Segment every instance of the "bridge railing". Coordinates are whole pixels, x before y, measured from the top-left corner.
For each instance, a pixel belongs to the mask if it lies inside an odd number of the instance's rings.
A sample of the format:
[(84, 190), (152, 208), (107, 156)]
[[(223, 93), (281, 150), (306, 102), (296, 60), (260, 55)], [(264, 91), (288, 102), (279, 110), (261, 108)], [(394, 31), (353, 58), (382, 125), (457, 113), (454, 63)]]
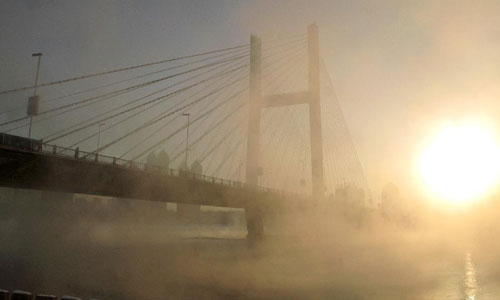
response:
[[(70, 148), (44, 143), (39, 140), (32, 140), (22, 137), (13, 136), (8, 134), (0, 133), (0, 144), (8, 147), (24, 151), (36, 152), (40, 152), (51, 155), (70, 158), (78, 160), (82, 160), (94, 163), (113, 165), (117, 167), (140, 170), (147, 172), (157, 172), (166, 175), (187, 178), (195, 180), (239, 188), (249, 188), (244, 182), (230, 180), (176, 169), (165, 168), (165, 167), (109, 156), (93, 152), (83, 151), (78, 148)], [(268, 192), (280, 195), (297, 195), (295, 194), (276, 189), (260, 186), (256, 189), (261, 192)]]
[[(135, 161), (123, 159), (87, 151), (79, 150), (79, 148), (69, 148), (50, 144), (42, 143), (40, 151), (47, 154), (66, 157), (91, 162), (103, 164), (114, 165), (118, 167), (133, 169), (150, 172), (157, 172), (166, 175), (178, 177), (186, 177), (195, 180), (234, 187), (243, 188), (247, 187), (245, 183), (239, 181), (235, 181), (222, 178), (175, 169), (167, 168)], [(264, 192), (271, 192), (279, 194), (283, 194), (282, 191), (275, 189), (263, 187), (258, 187), (258, 190)]]

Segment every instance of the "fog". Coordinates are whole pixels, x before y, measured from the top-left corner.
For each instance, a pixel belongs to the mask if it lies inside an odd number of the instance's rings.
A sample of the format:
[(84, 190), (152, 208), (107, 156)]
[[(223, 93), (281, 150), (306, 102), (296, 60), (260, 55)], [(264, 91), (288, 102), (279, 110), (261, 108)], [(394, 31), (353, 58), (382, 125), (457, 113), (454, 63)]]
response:
[[(470, 212), (443, 212), (421, 207), (409, 214), (359, 208), (340, 203), (319, 211), (290, 212), (266, 218), (266, 239), (256, 244), (245, 240), (246, 230), (238, 212), (227, 218), (205, 216), (193, 221), (177, 216), (162, 203), (143, 202), (132, 207), (122, 200), (111, 206), (110, 199), (75, 196), (68, 205), (68, 195), (53, 193), (41, 197), (40, 192), (3, 189), (0, 262), (4, 271), (0, 278), (4, 289), (20, 288), (39, 293), (68, 294), (86, 298), (113, 299), (403, 299), (460, 299), (472, 289), (464, 284), (466, 254), (471, 255), (478, 273), (477, 280), (482, 289), (472, 291), (483, 299), (494, 299), (499, 287), (500, 266), (496, 258), (500, 245), (493, 241), (500, 229), (498, 222), (498, 200), (483, 204)], [(16, 202), (4, 196), (18, 193)]]
[[(0, 289), (98, 299), (497, 299), (500, 292), (500, 241), (500, 141), (499, 121), (500, 35), (499, 1), (298, 0), (212, 1), (63, 1), (5, 0), (0, 3)], [(33, 117), (30, 146), (23, 146), (32, 124), (25, 112), (36, 72), (35, 52), (40, 52), (40, 113)], [(311, 119), (316, 99), (320, 102), (319, 120)], [(319, 51), (315, 51), (314, 25), (318, 28)], [(262, 220), (264, 235), (255, 234)], [(321, 144), (313, 135), (321, 130)], [(313, 150), (320, 145), (321, 160)], [(249, 142), (258, 131), (258, 143)]]

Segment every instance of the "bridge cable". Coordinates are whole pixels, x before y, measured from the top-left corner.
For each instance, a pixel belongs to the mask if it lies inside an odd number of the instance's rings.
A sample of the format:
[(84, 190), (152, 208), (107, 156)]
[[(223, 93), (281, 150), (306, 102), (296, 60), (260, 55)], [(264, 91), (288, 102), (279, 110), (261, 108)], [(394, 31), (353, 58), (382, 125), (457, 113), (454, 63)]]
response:
[[(232, 51), (225, 53), (209, 57), (178, 65), (136, 76), (129, 78), (98, 86), (76, 92), (55, 97), (45, 100), (40, 101), (43, 103), (47, 103), (82, 94), (98, 90), (116, 85), (122, 83), (161, 73), (169, 71), (191, 65), (210, 60), (216, 58), (225, 56), (230, 54), (237, 53), (242, 54), (249, 51), (248, 49), (236, 49), (236, 51)], [(26, 105), (21, 105), (6, 111), (0, 112), (0, 116), (1, 115), (13, 112), (18, 111), (24, 110)]]
[[(192, 147), (198, 143), (210, 132), (217, 128), (221, 125), (228, 119), (231, 117), (235, 116), (241, 109), (247, 105), (248, 104), (244, 102), (240, 104), (234, 109), (224, 117), (221, 119), (217, 120), (216, 124), (208, 129), (205, 133), (197, 137), (194, 141), (190, 142), (189, 147)], [(174, 161), (184, 153), (181, 151), (174, 155), (171, 160)]]
[[(208, 128), (203, 135), (200, 136), (200, 139), (204, 138), (206, 135), (215, 129), (219, 127), (222, 123), (223, 122), (218, 122), (214, 125), (215, 122), (212, 122), (212, 123)], [(171, 161), (174, 161), (184, 153), (184, 150), (179, 150), (183, 144), (184, 143), (178, 143), (176, 148), (174, 151), (175, 155), (171, 159)], [(274, 70), (272, 74), (275, 75), (280, 75), (275, 72), (284, 68), (283, 67), (287, 65), (285, 63)], [(271, 80), (266, 80), (267, 85), (265, 85), (264, 89), (270, 85), (275, 79)], [(295, 52), (297, 53), (291, 53), (294, 55), (285, 56), (285, 58), (292, 58), (296, 56), (299, 52)], [(197, 127), (193, 130), (193, 134), (195, 132), (198, 127)], [(194, 143), (190, 143), (191, 146)], [(269, 64), (270, 66), (274, 64)], [(213, 120), (216, 121), (218, 120)]]
[(275, 50), (279, 50), (285, 46), (289, 47), (293, 47), (304, 44), (307, 44), (307, 38), (300, 38), (302, 39), (298, 39), (290, 41), (286, 43), (265, 47), (266, 46), (265, 42), (263, 45), (262, 52), (262, 54), (267, 55), (274, 55), (279, 52)]
[[(248, 47), (250, 46), (247, 44), (222, 49), (214, 50), (196, 54), (162, 60), (154, 62), (132, 66), (101, 72), (79, 76), (71, 78), (40, 84), (38, 86), (39, 88), (42, 87), (60, 84), (93, 77), (98, 76), (106, 75), (119, 72), (126, 71), (149, 66), (185, 59), (192, 58), (215, 53), (222, 52), (230, 50)], [(35, 86), (29, 86), (25, 87), (13, 89), (8, 90), (0, 91), (0, 95), (12, 93), (21, 91), (25, 90), (34, 89)]]
[[(303, 136), (301, 129), (307, 126), (298, 126), (295, 118), (296, 112), (291, 106), (284, 107), (285, 113), (289, 116), (287, 119), (292, 121), (293, 142), (301, 148), (291, 147), (291, 141), (292, 137), (289, 132), (281, 135), (281, 142), (282, 152), (286, 151), (290, 152), (297, 157), (296, 161), (302, 160), (303, 169), (306, 165), (310, 167), (310, 162), (305, 159), (304, 155), (308, 149), (306, 149), (306, 144), (310, 142)], [(278, 165), (276, 171), (286, 174), (282, 181), (282, 188), (288, 186), (289, 176), (295, 172), (289, 171), (293, 164), (288, 164), (283, 167), (283, 165)], [(287, 84), (289, 90), (291, 82), (287, 80), (282, 81)], [(290, 74), (297, 73), (297, 64), (293, 72), (289, 72)], [(305, 117), (305, 114), (302, 113), (301, 116)], [(284, 145), (285, 142), (290, 145)], [(287, 78), (292, 78), (292, 75)], [(289, 137), (286, 140), (285, 137)]]
[[(176, 134), (180, 132), (185, 129), (188, 125), (184, 125), (173, 133), (151, 146), (147, 149), (141, 153), (133, 157), (131, 160), (136, 160), (140, 157), (147, 153), (148, 153), (155, 147), (163, 143)], [(196, 118), (192, 121), (193, 123), (198, 121), (199, 120), (207, 114), (212, 112), (224, 104), (226, 104), (226, 101), (230, 101), (231, 99), (240, 95), (248, 88), (245, 88), (235, 93), (228, 98), (222, 103), (218, 106), (203, 114)], [(170, 114), (172, 114), (176, 112), (178, 112), (184, 109), (187, 106), (185, 106)], [(198, 102), (204, 99), (205, 98), (201, 98), (197, 100), (194, 102)], [(240, 79), (236, 81), (240, 81), (242, 79)], [(241, 78), (244, 79), (246, 78)]]
[[(142, 143), (138, 143), (121, 155), (121, 157), (125, 156), (136, 148), (140, 146), (145, 146), (144, 142), (148, 140), (153, 136), (154, 136), (159, 129), (150, 133), (147, 137), (142, 140)], [(196, 113), (191, 113), (192, 116), (207, 109), (213, 104), (217, 104), (217, 99), (214, 99), (214, 101), (204, 101), (207, 103), (203, 105), (201, 109), (198, 109)], [(232, 87), (225, 90), (226, 94), (226, 96), (235, 91), (236, 86), (232, 86)], [(206, 117), (201, 121), (203, 122), (197, 122), (195, 126), (196, 129), (200, 123), (204, 123), (206, 119)], [(169, 122), (169, 124), (177, 119), (177, 118), (181, 116), (179, 115)], [(220, 94), (220, 96), (213, 96), (216, 97), (226, 97), (222, 95), (224, 94)], [(241, 70), (241, 72), (245, 72), (246, 68)], [(163, 127), (167, 125), (166, 123), (165, 125), (161, 127)], [(233, 76), (237, 75), (235, 74), (236, 75), (231, 75)], [(197, 106), (194, 107), (197, 108)], [(227, 79), (222, 79), (225, 80)]]
[[(166, 123), (149, 134), (143, 139), (139, 142), (134, 145), (126, 151), (125, 152), (121, 154), (119, 158), (122, 158), (134, 150), (138, 147), (144, 145), (144, 143), (154, 135), (177, 119), (180, 115), (177, 115), (175, 118), (170, 120)], [(182, 104), (182, 100), (176, 104), (169, 109), (175, 109), (178, 105)], [(194, 94), (189, 96), (189, 97), (193, 97), (197, 95), (204, 90), (199, 90)], [(211, 102), (207, 102), (203, 109), (207, 108), (212, 104)]]
[[(134, 103), (138, 102), (146, 98), (187, 82), (191, 80), (207, 74), (211, 72), (227, 65), (232, 62), (228, 62), (223, 64), (222, 64), (210, 69), (191, 77), (175, 83), (168, 86), (159, 90), (128, 102), (117, 107), (112, 108), (109, 110), (93, 116), (85, 120), (79, 122), (67, 128), (61, 130), (57, 132), (44, 137), (43, 139), (46, 139), (55, 135), (61, 134), (65, 131), (69, 130), (89, 121), (93, 120), (101, 116), (108, 114), (112, 112), (116, 112), (116, 110), (130, 105)], [(226, 68), (220, 72), (213, 75), (206, 79), (210, 80), (209, 81), (217, 78), (223, 75), (230, 73), (232, 69)], [(231, 65), (230, 68), (234, 68)], [(165, 101), (161, 101), (160, 104)]]
[[(112, 145), (126, 138), (139, 131), (160, 121), (167, 117), (176, 113), (192, 105), (197, 103), (218, 92), (221, 89), (218, 89), (207, 94), (169, 113), (155, 120), (146, 123), (138, 127), (132, 131), (116, 139), (97, 149), (93, 153), (98, 153)], [(233, 84), (246, 78), (247, 77), (243, 77), (231, 82), (223, 87), (224, 88)]]
[(307, 38), (307, 33), (299, 33), (301, 34), (296, 34), (283, 37), (271, 38), (266, 38), (262, 39), (262, 43), (271, 45), (275, 44), (279, 44), (287, 42), (301, 38)]
[[(192, 151), (194, 151), (194, 147), (198, 142), (206, 137), (215, 130), (219, 130), (221, 125), (223, 125), (225, 120), (227, 120), (232, 114), (236, 114), (238, 112), (232, 111), (233, 107), (230, 105), (228, 105), (218, 114), (224, 117), (214, 118), (206, 118), (196, 124), (190, 132), (193, 136), (197, 134), (200, 128), (207, 129), (200, 134), (195, 141), (191, 141), (189, 145)], [(176, 147), (172, 148), (172, 153), (178, 153), (171, 159), (174, 161), (182, 154), (181, 150), (183, 143), (177, 143)], [(248, 83), (244, 86), (248, 87)], [(241, 102), (240, 98), (237, 99)], [(246, 101), (242, 101), (246, 104)]]
[(338, 99), (335, 90), (333, 86), (331, 77), (326, 68), (324, 61), (321, 61), (321, 66), (325, 73), (327, 84), (333, 95), (333, 101), (336, 105), (339, 112), (339, 116), (340, 120), (346, 129), (346, 133), (348, 141), (352, 148), (350, 152), (353, 152), (354, 158), (360, 173), (361, 178), (361, 182), (364, 187), (367, 191), (368, 197), (371, 198), (371, 193), (370, 188), (361, 163), (357, 152), (354, 146), (351, 135), (349, 133), (346, 126), (346, 121), (344, 117), (341, 109), (338, 103)]
[[(115, 117), (134, 110), (138, 108), (170, 97), (184, 92), (194, 87), (206, 82), (212, 78), (207, 78), (196, 83), (176, 90), (167, 94), (153, 99), (122, 111), (114, 114), (105, 118), (103, 118), (89, 124), (66, 133), (55, 137), (48, 140), (45, 142), (51, 142), (71, 134), (82, 130), (89, 127), (105, 121)], [(246, 66), (247, 65), (243, 65), (227, 72), (231, 72)]]
[[(37, 115), (42, 115), (77, 105), (78, 104), (84, 103), (106, 96), (111, 95), (118, 92), (134, 90), (140, 88), (163, 81), (179, 76), (183, 75), (213, 66), (220, 63), (226, 62), (229, 60), (225, 59), (224, 60), (212, 63), (191, 69), (178, 73), (164, 77), (151, 81), (141, 84), (130, 87), (117, 91), (110, 92), (100, 96), (92, 97), (76, 102), (64, 105), (41, 112)], [(29, 116), (27, 116), (1, 123), (0, 122), (0, 126), (6, 125), (20, 121), (29, 119)], [(247, 57), (247, 55), (243, 55), (243, 56), (231, 58), (236, 59)]]
[[(279, 147), (283, 150), (278, 151), (278, 153), (293, 152), (293, 155), (298, 156), (299, 160), (301, 157), (303, 166), (309, 165), (303, 154), (306, 153), (304, 149), (305, 147), (305, 142), (300, 142), (295, 141), (296, 145), (300, 146), (300, 150), (296, 147), (292, 147), (291, 145), (286, 146), (284, 143), (285, 139), (289, 145), (291, 137), (290, 137), (289, 130), (282, 126), (281, 125), (279, 129), (276, 125), (273, 128), (275, 129), (268, 139), (271, 143), (274, 142), (274, 145), (277, 141), (279, 145), (271, 148), (276, 149)], [(294, 136), (296, 136), (295, 132), (296, 133), (301, 133), (300, 128), (296, 123), (295, 116), (296, 112), (290, 106), (286, 106), (280, 110), (280, 120), (286, 115), (293, 114), (287, 118), (291, 119), (296, 130), (292, 132), (294, 132)], [(288, 186), (289, 176), (291, 172), (286, 171), (292, 167), (292, 164), (285, 164), (285, 172), (288, 176), (285, 177), (283, 181), (280, 185), (285, 185), (281, 188)], [(283, 165), (279, 164), (274, 166), (274, 167), (271, 171), (272, 175), (276, 172), (283, 173)], [(278, 128), (280, 132), (285, 130), (285, 133), (283, 133), (277, 137)], [(287, 80), (283, 80), (281, 86), (286, 82), (289, 86), (290, 84)], [(289, 72), (289, 74), (296, 73), (297, 67), (296, 65), (295, 72)], [(268, 122), (266, 127), (270, 126), (272, 122)], [(278, 124), (285, 124), (281, 121), (278, 121)], [(264, 140), (266, 135), (263, 135)], [(277, 118), (271, 118), (277, 120)], [(278, 175), (273, 177), (279, 177)], [(288, 138), (285, 137), (289, 136)]]
[[(216, 103), (215, 107), (216, 109), (221, 107), (221, 103), (225, 106), (228, 102), (228, 96), (229, 98), (230, 99), (238, 99), (234, 97), (229, 97), (235, 92), (236, 88), (237, 87), (233, 85), (231, 88), (226, 91), (231, 92), (225, 96), (224, 95), (224, 100), (220, 103), (214, 102)], [(155, 143), (152, 147), (149, 147), (146, 151), (140, 152), (142, 153), (134, 157), (139, 158), (142, 154), (146, 154), (147, 151), (151, 150), (156, 148), (162, 144), (166, 143), (166, 142), (171, 139), (169, 138), (175, 136), (175, 134), (167, 138)], [(212, 108), (211, 107), (208, 111), (204, 111), (202, 114), (202, 119), (200, 119), (203, 123), (208, 118), (209, 114), (205, 113), (214, 109)], [(203, 109), (198, 112), (200, 112), (204, 110), (210, 106), (211, 102), (207, 102), (208, 106), (204, 107)], [(199, 124), (198, 120), (195, 122), (190, 122), (190, 127), (194, 124)], [(182, 128), (183, 129), (187, 127), (187, 125), (183, 125)], [(181, 115), (177, 115), (175, 119), (177, 119)], [(227, 110), (227, 106), (224, 110), (226, 112)], [(195, 115), (192, 112), (191, 115)], [(171, 162), (175, 161), (171, 159)]]
[[(262, 137), (263, 139), (263, 144), (269, 145), (271, 143), (275, 143), (280, 139), (277, 135), (278, 130), (280, 125), (283, 123), (283, 119), (285, 115), (286, 115), (284, 111), (287, 110), (287, 106), (284, 107), (272, 108), (266, 111), (263, 116), (264, 129)], [(269, 94), (273, 94), (275, 90), (281, 90), (283, 86), (287, 83), (290, 78), (295, 72), (297, 68), (297, 64), (291, 64), (293, 65), (288, 65), (288, 69), (285, 73), (285, 77), (280, 80), (278, 84), (274, 86), (273, 92), (268, 92)], [(268, 136), (267, 143), (266, 140), (266, 136), (265, 134), (268, 129), (272, 123), (275, 123), (275, 125), (271, 127), (275, 130)], [(281, 118), (272, 117), (273, 111), (278, 111)], [(281, 135), (281, 139), (283, 139), (285, 135)], [(265, 121), (267, 119), (275, 122)], [(277, 147), (268, 147), (274, 149)], [(266, 118), (266, 115), (270, 117)]]
[[(271, 85), (270, 84), (275, 80), (266, 80), (264, 79), (267, 84), (267, 85), (263, 87), (263, 91), (264, 90)], [(230, 135), (226, 135), (225, 138), (221, 139), (218, 143), (217, 146), (222, 144), (229, 136)], [(283, 64), (278, 68), (274, 71), (281, 70), (284, 66), (288, 66), (290, 69), (290, 65), (286, 64)], [(224, 164), (226, 160), (225, 160), (219, 164), (220, 165), (216, 167), (217, 172), (221, 167), (221, 164)], [(207, 170), (209, 170), (212, 163), (212, 161), (214, 157), (212, 157), (212, 159), (209, 164)], [(296, 51), (298, 52), (294, 53), (293, 57), (297, 56), (300, 52), (301, 51)], [(210, 154), (214, 152), (217, 147), (214, 147), (213, 150), (211, 150)], [(269, 93), (273, 94), (272, 93), (279, 87), (275, 87), (273, 91)], [(288, 74), (291, 72), (286, 72), (284, 73)], [(227, 157), (227, 155), (223, 156), (226, 157)], [(273, 71), (274, 74), (273, 75), (276, 73), (274, 72)], [(279, 61), (281, 60), (276, 60)], [(234, 132), (236, 131), (231, 131)], [(241, 140), (240, 143), (242, 142)]]
[[(281, 57), (287, 59), (294, 61), (293, 60), (292, 58), (296, 57), (300, 52), (301, 51), (296, 51), (293, 53), (291, 53), (291, 55)], [(274, 66), (275, 63), (280, 62), (283, 60), (280, 58), (274, 62), (265, 66), (263, 69), (267, 69), (265, 68), (269, 66)], [(284, 64), (272, 71), (273, 76), (276, 72), (277, 71), (283, 69), (284, 66), (286, 66), (286, 64)], [(264, 89), (266, 89), (266, 87), (269, 87), (272, 82), (274, 81), (274, 79), (272, 80), (266, 80), (267, 85), (265, 85)], [(174, 157), (175, 158), (179, 156), (183, 153), (183, 151), (179, 151)], [(176, 148), (176, 152), (183, 144), (184, 143), (179, 143)]]
[[(148, 107), (113, 124), (107, 127), (103, 130), (94, 133), (81, 140), (78, 141), (70, 146), (69, 148), (73, 147), (97, 135), (101, 132), (101, 133), (118, 125), (132, 118), (145, 111), (150, 109), (156, 105), (162, 102), (158, 102)], [(193, 94), (182, 99), (175, 104), (156, 116), (151, 120), (155, 120), (170, 112), (176, 108), (189, 98), (193, 97), (204, 91), (204, 89), (201, 89)], [(167, 126), (176, 119), (175, 118), (170, 120), (160, 127), (154, 132), (157, 132)], [(134, 148), (142, 144), (145, 141), (143, 140), (136, 144)], [(208, 85), (204, 88), (206, 88), (210, 86), (215, 82), (213, 82)], [(125, 155), (123, 154), (118, 158), (121, 158)]]
[[(170, 161), (173, 161), (180, 155), (177, 155), (173, 157), (175, 158)], [(145, 151), (144, 153), (145, 155), (147, 151)], [(192, 145), (192, 144), (191, 143), (191, 145)]]
[[(274, 81), (274, 78), (272, 81), (270, 77), (267, 81), (264, 77), (263, 80), (268, 84), (263, 87), (263, 91), (267, 89)], [(286, 66), (290, 67), (290, 65), (286, 64), (282, 64), (282, 65), (274, 70), (272, 74), (271, 72), (270, 74), (275, 75), (275, 74), (279, 76), (281, 74), (276, 74), (275, 70), (276, 71), (283, 69), (282, 68)], [(291, 53), (294, 55), (290, 55), (290, 57), (294, 57), (298, 55), (301, 51), (296, 51), (295, 53)], [(207, 170), (209, 170), (212, 163), (213, 158), (215, 158), (215, 155), (210, 162), (209, 166), (208, 166)], [(284, 57), (279, 57), (281, 58), (275, 61), (278, 62), (282, 60), (282, 58), (286, 58), (286, 56), (282, 56)], [(219, 143), (218, 145), (220, 145), (226, 140), (224, 139), (222, 139)], [(270, 64), (265, 66), (263, 69), (265, 69), (266, 66), (270, 66), (273, 65), (274, 62)], [(290, 72), (284, 72), (288, 74)], [(215, 150), (217, 148), (214, 148), (214, 152)]]

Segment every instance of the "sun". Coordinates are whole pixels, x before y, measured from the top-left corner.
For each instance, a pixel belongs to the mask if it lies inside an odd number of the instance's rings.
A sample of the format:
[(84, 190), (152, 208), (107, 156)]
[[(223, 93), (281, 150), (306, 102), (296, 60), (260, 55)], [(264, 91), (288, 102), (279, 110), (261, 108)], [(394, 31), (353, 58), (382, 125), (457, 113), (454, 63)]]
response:
[(486, 127), (479, 124), (466, 124), (458, 125), (446, 125), (424, 148), (420, 156), (419, 167), (422, 178), (432, 195), (456, 203), (464, 203), (479, 199), (493, 189), (499, 179), (500, 171), (500, 148), (493, 132)]

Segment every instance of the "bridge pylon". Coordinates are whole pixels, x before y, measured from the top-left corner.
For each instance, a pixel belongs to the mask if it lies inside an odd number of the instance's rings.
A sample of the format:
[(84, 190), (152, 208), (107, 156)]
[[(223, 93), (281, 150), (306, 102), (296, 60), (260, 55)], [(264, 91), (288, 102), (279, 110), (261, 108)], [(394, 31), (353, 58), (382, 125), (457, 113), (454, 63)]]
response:
[[(259, 154), (260, 149), (261, 121), (261, 110), (270, 107), (304, 104), (308, 104), (309, 112), (311, 152), (312, 190), (313, 201), (321, 201), (324, 196), (323, 144), (322, 137), (320, 94), (319, 36), (317, 24), (310, 24), (308, 28), (308, 87), (307, 91), (269, 95), (262, 95), (261, 88), (261, 40), (253, 34), (250, 38), (250, 87), (249, 106), (246, 174), (246, 184), (252, 187), (257, 187), (261, 170)], [(254, 207), (248, 207), (246, 211), (248, 238), (262, 237), (264, 233), (263, 222), (263, 212)]]

